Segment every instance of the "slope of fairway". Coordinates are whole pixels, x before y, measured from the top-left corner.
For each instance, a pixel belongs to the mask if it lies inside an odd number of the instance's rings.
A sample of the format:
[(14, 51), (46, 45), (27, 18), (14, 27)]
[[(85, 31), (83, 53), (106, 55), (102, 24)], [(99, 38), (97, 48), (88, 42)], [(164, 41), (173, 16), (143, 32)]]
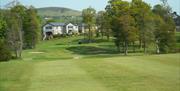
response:
[[(0, 62), (0, 91), (180, 91), (180, 59), (179, 54), (150, 55), (134, 54), (128, 54), (131, 56), (123, 56), (120, 54), (113, 53), (114, 49), (113, 44), (110, 42), (105, 41), (99, 43), (78, 45), (76, 40), (80, 38), (71, 37), (73, 38), (57, 39), (49, 41), (44, 41), (39, 44), (36, 49), (30, 50), (26, 50), (23, 52), (23, 56), (22, 60), (13, 60), (9, 62)], [(106, 49), (109, 48), (109, 50)]]

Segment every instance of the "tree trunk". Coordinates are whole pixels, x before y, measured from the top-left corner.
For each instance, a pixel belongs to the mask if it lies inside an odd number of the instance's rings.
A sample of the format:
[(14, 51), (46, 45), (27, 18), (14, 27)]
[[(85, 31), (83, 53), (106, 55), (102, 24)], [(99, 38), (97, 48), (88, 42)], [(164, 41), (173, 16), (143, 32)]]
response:
[(106, 33), (107, 40), (109, 40), (109, 36), (110, 38), (109, 34), (109, 30), (107, 28)]
[(104, 35), (103, 30), (101, 30), (101, 37), (103, 40)]
[(146, 42), (144, 40), (144, 52), (146, 55), (147, 51), (146, 46)]
[(83, 33), (84, 37), (84, 41), (85, 39), (85, 35), (86, 37), (85, 33)]
[(110, 37), (109, 39), (109, 35), (107, 35), (107, 39), (109, 42)]
[(140, 45), (139, 43), (139, 49), (142, 49), (142, 39), (140, 37), (139, 41)]
[(120, 52), (121, 52), (120, 49), (120, 43), (118, 42), (116, 42), (117, 51)]
[(133, 42), (133, 51), (135, 54), (135, 42)]
[(19, 58), (21, 58), (21, 56), (23, 45), (22, 32), (22, 30), (20, 30), (19, 33), (20, 42), (19, 49)]
[(98, 38), (100, 35), (100, 31), (99, 33), (100, 29), (96, 29), (99, 31), (96, 31), (96, 37)]
[(91, 39), (91, 29), (89, 24), (89, 27), (88, 38), (89, 43)]
[(110, 38), (109, 32), (106, 33), (107, 39), (109, 42), (109, 36)]
[(156, 53), (159, 54), (160, 52), (158, 44), (156, 47)]
[(119, 53), (120, 51), (120, 46), (117, 46), (117, 49)]
[(18, 53), (16, 49), (15, 50), (15, 58), (18, 58)]
[(123, 43), (122, 46), (122, 54), (125, 50), (125, 43)]
[(126, 56), (128, 53), (128, 44), (129, 43), (125, 42), (125, 45), (124, 52)]

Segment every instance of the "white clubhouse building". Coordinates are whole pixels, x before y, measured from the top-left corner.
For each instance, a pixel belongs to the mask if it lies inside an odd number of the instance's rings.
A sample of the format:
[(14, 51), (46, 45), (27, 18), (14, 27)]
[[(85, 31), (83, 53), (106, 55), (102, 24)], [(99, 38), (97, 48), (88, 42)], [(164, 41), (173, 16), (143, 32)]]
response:
[(51, 22), (53, 23), (48, 23), (43, 26), (43, 32), (44, 38), (43, 39), (44, 41), (47, 37), (55, 35), (61, 35), (65, 34), (69, 35), (74, 34), (84, 33), (84, 29), (85, 31), (84, 26), (83, 24), (79, 25), (74, 24), (70, 23), (65, 24), (67, 23), (57, 23)]

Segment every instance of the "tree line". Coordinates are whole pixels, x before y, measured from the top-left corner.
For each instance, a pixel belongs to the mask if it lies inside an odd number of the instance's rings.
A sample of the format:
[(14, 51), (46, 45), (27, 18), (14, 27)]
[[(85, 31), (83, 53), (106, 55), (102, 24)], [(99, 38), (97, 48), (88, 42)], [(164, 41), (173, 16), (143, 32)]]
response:
[[(113, 39), (118, 52), (122, 52), (127, 55), (130, 47), (133, 47), (133, 52), (136, 52), (136, 50), (143, 50), (144, 53), (150, 53), (149, 49), (153, 50), (157, 53), (167, 53), (176, 51), (175, 26), (174, 21), (172, 17), (172, 11), (166, 0), (161, 0), (162, 4), (156, 4), (153, 8), (148, 4), (142, 0), (133, 0), (129, 2), (121, 0), (109, 0), (104, 12), (103, 10), (96, 13), (96, 10), (90, 7), (86, 9), (83, 9), (82, 14), (83, 19), (82, 23), (85, 23), (88, 29), (87, 36), (90, 43), (95, 33), (97, 37), (102, 37), (106, 36), (107, 40)], [(31, 6), (32, 7), (26, 7), (22, 5), (17, 5), (9, 9), (0, 10), (0, 61), (8, 60), (14, 58), (21, 58), (21, 54), (23, 49), (31, 49), (36, 47), (36, 45), (41, 38), (40, 19), (35, 8)], [(96, 27), (98, 29), (95, 31)]]
[[(159, 0), (163, 3), (162, 4), (158, 4), (151, 8), (151, 6), (142, 0), (132, 0), (131, 2), (120, 0), (109, 0), (107, 5), (105, 9), (105, 11), (100, 11), (96, 14), (94, 9), (90, 7), (86, 9), (83, 10), (82, 14), (83, 18), (83, 22), (87, 24), (89, 28), (89, 32), (88, 36), (90, 41), (92, 35), (91, 32), (92, 32), (91, 27), (95, 25), (98, 27), (98, 34), (99, 36), (99, 32), (102, 37), (106, 35), (108, 40), (111, 35), (114, 39), (114, 42), (117, 48), (117, 51), (122, 52), (127, 56), (128, 52), (129, 46), (133, 46), (133, 50), (137, 49), (143, 49), (144, 53), (150, 52), (146, 49), (154, 48), (155, 52), (158, 53), (165, 53), (174, 52), (176, 47), (175, 32), (175, 24), (172, 15), (172, 11), (166, 0)], [(138, 47), (135, 46), (138, 45)]]
[(1, 15), (0, 16), (0, 61), (5, 61), (14, 58), (21, 58), (21, 54), (23, 49), (30, 49), (35, 48), (36, 44), (40, 39), (41, 34), (40, 27), (40, 23), (39, 18), (37, 14), (37, 12), (35, 8), (31, 6), (30, 7), (26, 7), (22, 5), (17, 5), (9, 9), (4, 9), (0, 11)]

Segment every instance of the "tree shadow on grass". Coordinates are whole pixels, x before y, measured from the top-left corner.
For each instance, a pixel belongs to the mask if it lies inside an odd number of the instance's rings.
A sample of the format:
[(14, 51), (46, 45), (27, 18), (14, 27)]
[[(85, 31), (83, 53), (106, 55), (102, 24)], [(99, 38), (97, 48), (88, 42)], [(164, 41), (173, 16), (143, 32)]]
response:
[(54, 45), (66, 45), (68, 44), (58, 43), (56, 44)]
[(118, 54), (118, 52), (114, 50), (105, 48), (101, 48), (92, 46), (74, 46), (76, 47), (72, 47), (66, 48), (66, 49), (75, 53), (76, 54), (87, 55), (91, 55), (104, 54)]
[(87, 41), (82, 44), (95, 43), (99, 43), (106, 42), (110, 42), (110, 40), (104, 39), (91, 39), (89, 43), (87, 38), (83, 39), (77, 39), (72, 41), (72, 43), (79, 43), (81, 41)]

